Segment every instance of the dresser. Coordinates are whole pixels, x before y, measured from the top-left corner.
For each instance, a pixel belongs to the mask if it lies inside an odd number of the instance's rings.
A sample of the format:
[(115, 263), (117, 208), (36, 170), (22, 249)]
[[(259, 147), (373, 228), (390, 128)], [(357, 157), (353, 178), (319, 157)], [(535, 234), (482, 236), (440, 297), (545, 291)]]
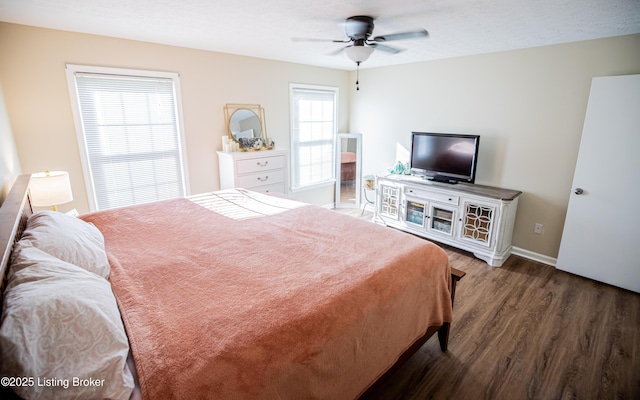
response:
[(264, 193), (288, 193), (288, 150), (284, 149), (275, 149), (273, 150), (242, 152), (226, 152), (218, 151), (220, 180), (221, 189), (238, 188), (243, 188), (254, 191)]

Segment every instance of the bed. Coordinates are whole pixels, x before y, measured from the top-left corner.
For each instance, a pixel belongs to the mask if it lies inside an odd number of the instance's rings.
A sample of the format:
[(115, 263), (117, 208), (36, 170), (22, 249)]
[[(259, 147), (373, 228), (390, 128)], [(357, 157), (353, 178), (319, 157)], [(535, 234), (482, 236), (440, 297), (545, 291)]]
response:
[[(456, 282), (465, 274), (450, 267), (445, 252), (434, 244), (406, 234), (285, 198), (264, 195), (242, 190), (227, 190), (204, 195), (88, 214), (68, 223), (82, 230), (96, 227), (103, 240), (107, 267), (101, 257), (94, 271), (79, 271), (80, 276), (113, 294), (116, 315), (106, 329), (124, 330), (126, 349), (121, 338), (116, 356), (99, 356), (99, 362), (110, 361), (108, 379), (102, 378), (101, 371), (72, 370), (68, 386), (82, 391), (81, 397), (143, 398), (290, 399), (308, 398), (351, 399), (369, 394), (436, 332), (442, 349), (446, 351)], [(3, 284), (9, 276), (5, 289), (0, 336), (2, 356), (21, 351), (16, 334), (4, 332), (16, 297), (11, 295), (23, 273), (38, 270), (26, 256), (49, 257), (33, 244), (32, 222), (44, 218), (61, 219), (63, 214), (32, 213), (28, 197), (29, 176), (20, 176), (0, 209)], [(63, 376), (29, 376), (36, 381), (12, 381), (15, 392), (25, 397), (69, 396)], [(79, 264), (95, 267), (92, 261), (57, 261), (60, 270), (76, 270)], [(100, 354), (110, 337), (94, 341), (87, 351)], [(83, 322), (93, 336), (98, 334), (100, 324)], [(61, 339), (45, 344), (59, 350)], [(101, 303), (95, 307), (101, 315), (107, 308)], [(56, 233), (55, 241), (73, 228)], [(37, 282), (31, 275), (22, 281)], [(61, 291), (71, 296), (76, 289)], [(48, 301), (40, 307), (47, 307), (56, 302)], [(83, 293), (82, 302), (92, 296)], [(61, 260), (69, 254), (55, 255)]]

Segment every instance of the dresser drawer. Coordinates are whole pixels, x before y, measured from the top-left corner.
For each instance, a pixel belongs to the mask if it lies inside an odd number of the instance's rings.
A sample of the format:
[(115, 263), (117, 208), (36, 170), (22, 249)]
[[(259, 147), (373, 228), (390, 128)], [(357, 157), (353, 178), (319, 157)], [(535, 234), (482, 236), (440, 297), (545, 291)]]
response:
[(281, 183), (262, 186), (257, 187), (250, 189), (253, 191), (266, 194), (273, 193), (280, 193), (284, 194), (285, 192), (285, 187), (284, 182), (281, 182)]
[(237, 174), (239, 175), (271, 170), (284, 168), (285, 162), (284, 157), (280, 156), (274, 157), (262, 157), (243, 160), (237, 160)]
[(415, 189), (407, 186), (405, 193), (409, 195), (419, 196), (419, 197), (433, 201), (454, 205), (459, 205), (459, 196), (446, 193), (425, 190)]
[(238, 175), (237, 187), (243, 188), (250, 189), (260, 186), (275, 184), (284, 182), (284, 172), (281, 168), (280, 170), (267, 171), (239, 176)]

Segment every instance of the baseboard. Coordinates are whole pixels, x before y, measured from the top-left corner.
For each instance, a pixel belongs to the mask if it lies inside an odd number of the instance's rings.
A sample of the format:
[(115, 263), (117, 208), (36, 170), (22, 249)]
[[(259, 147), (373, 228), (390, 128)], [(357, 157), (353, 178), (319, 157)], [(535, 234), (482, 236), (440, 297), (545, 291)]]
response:
[(335, 208), (335, 203), (328, 203), (330, 204), (321, 205), (320, 207), (327, 209), (331, 209)]
[(550, 257), (545, 255), (520, 248), (514, 246), (512, 249), (512, 254), (535, 261), (555, 267), (557, 262), (557, 258)]

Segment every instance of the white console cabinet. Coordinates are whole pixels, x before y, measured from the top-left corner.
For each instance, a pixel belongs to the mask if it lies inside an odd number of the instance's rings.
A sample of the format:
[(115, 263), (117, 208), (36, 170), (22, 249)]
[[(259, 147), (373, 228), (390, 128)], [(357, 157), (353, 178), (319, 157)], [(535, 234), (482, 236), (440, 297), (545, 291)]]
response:
[(221, 189), (238, 188), (243, 188), (254, 191), (264, 193), (288, 193), (288, 150), (276, 149), (272, 150), (241, 152), (224, 152), (218, 151), (220, 180)]
[(452, 184), (434, 182), (410, 176), (389, 174), (376, 176), (376, 220), (386, 225), (465, 250), (469, 251), (492, 266), (501, 266), (511, 253), (511, 241), (520, 191), (464, 183)]

